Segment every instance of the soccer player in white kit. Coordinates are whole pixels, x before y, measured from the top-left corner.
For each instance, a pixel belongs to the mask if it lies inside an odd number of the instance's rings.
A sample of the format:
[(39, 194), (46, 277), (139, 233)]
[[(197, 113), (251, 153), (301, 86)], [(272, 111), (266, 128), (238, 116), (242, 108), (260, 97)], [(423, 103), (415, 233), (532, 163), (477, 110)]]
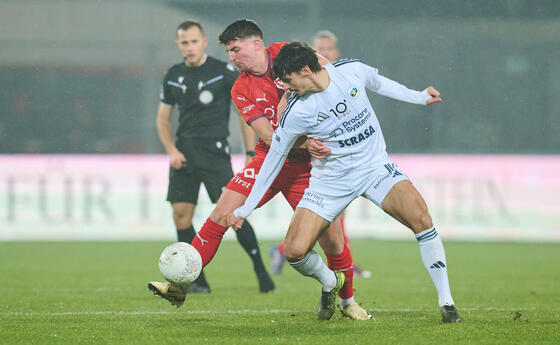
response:
[(463, 321), (454, 305), (449, 286), (444, 248), (441, 240), (432, 223), (425, 201), (403, 172), (389, 159), (380, 126), (366, 93), (366, 88), (384, 96), (410, 103), (424, 105), (441, 102), (438, 91), (431, 86), (421, 92), (412, 90), (378, 74), (378, 70), (355, 59), (340, 60), (321, 67), (313, 50), (303, 43), (294, 42), (282, 47), (274, 63), (274, 72), (284, 83), (284, 87), (294, 93), (288, 103), (251, 193), (243, 206), (235, 210), (229, 217), (229, 223), (236, 229), (254, 209), (279, 172), (288, 153), (298, 138), (304, 136), (320, 140), (332, 151), (323, 159), (313, 158), (310, 183), (293, 216), (285, 240), (285, 253), (287, 261), (298, 271), (304, 275), (313, 277), (324, 285), (332, 285), (336, 279), (333, 271), (329, 270), (320, 257), (312, 248), (317, 238), (342, 211), (356, 198), (362, 196), (373, 202), (394, 218), (413, 231), (418, 241), (423, 262), (436, 288), (443, 322), (448, 323)]

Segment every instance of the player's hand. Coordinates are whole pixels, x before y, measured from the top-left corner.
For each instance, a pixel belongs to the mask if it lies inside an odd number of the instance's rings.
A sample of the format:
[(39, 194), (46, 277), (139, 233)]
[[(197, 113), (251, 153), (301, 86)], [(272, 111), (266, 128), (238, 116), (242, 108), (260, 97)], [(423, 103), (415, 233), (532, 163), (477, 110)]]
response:
[(235, 230), (239, 230), (241, 227), (245, 219), (243, 217), (239, 216), (235, 216), (232, 211), (232, 213), (229, 214), (227, 218), (228, 221), (228, 225), (232, 227)]
[(177, 151), (177, 152), (170, 155), (170, 164), (172, 168), (177, 169), (177, 170), (185, 167), (187, 162), (186, 158), (184, 156), (181, 152)]
[(434, 87), (430, 86), (425, 90), (432, 98), (428, 99), (426, 103), (428, 105), (434, 103), (442, 102), (442, 100), (440, 97), (440, 92), (435, 89)]
[(316, 139), (308, 138), (306, 141), (305, 146), (307, 150), (308, 150), (312, 157), (319, 159), (321, 159), (327, 156), (331, 151), (331, 149), (325, 146), (322, 141)]

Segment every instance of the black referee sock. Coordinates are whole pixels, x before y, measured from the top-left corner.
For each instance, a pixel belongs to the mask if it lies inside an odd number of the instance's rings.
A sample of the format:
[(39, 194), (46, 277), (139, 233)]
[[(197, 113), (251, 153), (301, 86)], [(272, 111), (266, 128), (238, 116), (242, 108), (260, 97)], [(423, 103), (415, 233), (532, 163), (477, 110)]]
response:
[[(190, 244), (195, 237), (196, 235), (196, 231), (195, 231), (193, 226), (191, 224), (191, 227), (184, 229), (177, 229), (178, 241), (181, 242), (185, 242)], [(208, 284), (205, 278), (204, 271), (204, 270), (200, 273), (199, 277), (192, 283), (202, 286), (208, 287)]]
[(195, 237), (196, 233), (193, 226), (192, 225), (188, 228), (184, 229), (177, 229), (177, 234), (179, 243), (180, 242), (185, 242), (190, 244)]
[(256, 237), (253, 229), (248, 221), (244, 221), (242, 227), (236, 232), (237, 238), (239, 242), (245, 250), (250, 257), (253, 263), (254, 269), (257, 274), (262, 272), (266, 272), (261, 256)]

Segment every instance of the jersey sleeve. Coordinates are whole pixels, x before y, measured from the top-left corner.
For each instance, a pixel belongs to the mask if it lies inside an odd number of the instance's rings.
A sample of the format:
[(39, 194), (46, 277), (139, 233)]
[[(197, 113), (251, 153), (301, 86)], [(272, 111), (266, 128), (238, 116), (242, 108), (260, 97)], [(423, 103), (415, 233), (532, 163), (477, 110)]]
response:
[(176, 102), (176, 101), (171, 91), (171, 85), (169, 84), (170, 78), (170, 71), (168, 71), (164, 77), (163, 80), (160, 90), (160, 102), (170, 106), (174, 106)]
[(240, 113), (248, 124), (261, 117), (265, 117), (265, 114), (257, 108), (256, 103), (252, 98), (248, 97), (241, 87), (238, 87), (237, 83), (235, 83), (231, 91), (232, 100), (235, 105), (238, 109)]
[(430, 98), (429, 94), (425, 91), (418, 91), (412, 90), (401, 84), (379, 74), (377, 69), (375, 68), (360, 62), (358, 67), (361, 71), (360, 75), (361, 75), (367, 88), (381, 95), (401, 101), (421, 105), (426, 105), (427, 100)]

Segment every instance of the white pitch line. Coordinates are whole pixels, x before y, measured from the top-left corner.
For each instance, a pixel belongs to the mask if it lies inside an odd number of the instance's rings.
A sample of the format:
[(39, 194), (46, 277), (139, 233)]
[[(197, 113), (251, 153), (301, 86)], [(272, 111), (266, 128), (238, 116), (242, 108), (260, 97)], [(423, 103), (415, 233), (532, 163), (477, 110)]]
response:
[(69, 312), (1, 312), (0, 317), (5, 316), (73, 316), (106, 315), (120, 315), (125, 316), (144, 315), (148, 315), (185, 314), (252, 314), (285, 313), (304, 312), (302, 311), (287, 310), (275, 309), (268, 310), (229, 310), (225, 311), (213, 310), (195, 310), (179, 311), (175, 310), (171, 311), (99, 311)]
[[(112, 315), (124, 316), (147, 315), (205, 314), (268, 314), (299, 313), (310, 312), (313, 310), (296, 310), (276, 309), (254, 310), (183, 310), (179, 311), (178, 310), (170, 311), (95, 311), (73, 312), (0, 312), (0, 317), (21, 316), (71, 316)], [(508, 308), (486, 307), (467, 307), (458, 309), (461, 311), (489, 311), (508, 312), (536, 310), (538, 308), (530, 307), (514, 307)], [(367, 308), (371, 312), (433, 312), (438, 309), (416, 308)], [(560, 310), (560, 307), (556, 307), (555, 310)]]

